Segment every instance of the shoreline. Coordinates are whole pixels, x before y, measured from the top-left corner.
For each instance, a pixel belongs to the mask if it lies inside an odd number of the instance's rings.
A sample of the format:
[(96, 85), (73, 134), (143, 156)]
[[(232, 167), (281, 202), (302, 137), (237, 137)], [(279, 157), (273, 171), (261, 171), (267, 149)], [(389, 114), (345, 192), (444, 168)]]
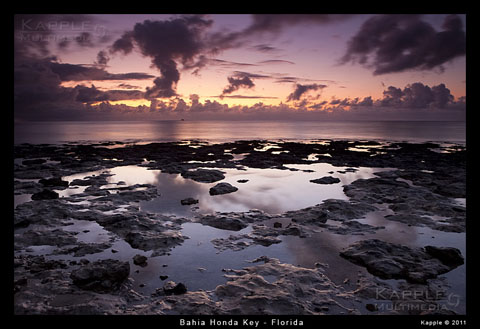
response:
[[(463, 145), (366, 141), (323, 140), (317, 143), (278, 142), (253, 140), (211, 144), (198, 141), (125, 145), (114, 142), (85, 145), (15, 145), (14, 185), (17, 195), (35, 195), (36, 200), (19, 203), (14, 210), (15, 282), (14, 308), (16, 314), (334, 314), (464, 314), (465, 302), (459, 291), (450, 289), (451, 280), (464, 280), (466, 251), (450, 238), (464, 234), (466, 207), (454, 202), (465, 198), (466, 149)], [(207, 198), (226, 201), (251, 188), (263, 170), (277, 170), (302, 179), (313, 178), (304, 186), (322, 189), (341, 187), (347, 199), (322, 199), (320, 203), (272, 214), (261, 210), (212, 212), (192, 211), (192, 217), (166, 215), (160, 211), (145, 211), (145, 204), (162, 198), (161, 185), (143, 182), (123, 183), (107, 170), (125, 166), (156, 173), (157, 180), (164, 175), (173, 175), (175, 182), (203, 187), (199, 210)], [(325, 262), (318, 258), (299, 265), (291, 250), (305, 243), (313, 246), (327, 237), (344, 244), (323, 253)], [(189, 244), (214, 258), (231, 260), (233, 268), (222, 268), (221, 260), (204, 266), (178, 268), (193, 250), (183, 248)], [(208, 195), (208, 189), (228, 180), (234, 170), (255, 173), (244, 183), (229, 181), (238, 190), (221, 190), (220, 195)], [(214, 289), (184, 289), (181, 277), (186, 276), (204, 278), (225, 277)], [(358, 270), (354, 275), (333, 281), (329, 263)], [(361, 248), (378, 251), (379, 263), (347, 251), (363, 241)], [(387, 169), (347, 182), (343, 177), (360, 174), (362, 167)], [(312, 165), (326, 163), (340, 170), (331, 174), (309, 169)], [(400, 245), (382, 232), (411, 236)], [(433, 235), (421, 245), (411, 242), (420, 233)], [(401, 291), (417, 291), (416, 297), (394, 298)], [(197, 204), (183, 205), (179, 197), (177, 207), (199, 208)], [(452, 305), (451, 296), (460, 297), (458, 305)], [(405, 256), (400, 257), (391, 250), (402, 249)], [(185, 233), (188, 225), (208, 230), (195, 229)], [(142, 262), (134, 259), (137, 255), (147, 257)], [(70, 175), (79, 175), (77, 179), (63, 180)], [(310, 291), (324, 291), (323, 298)], [(83, 174), (98, 171), (96, 176)], [(378, 290), (389, 292), (378, 296)], [(430, 273), (425, 277), (415, 273)]]

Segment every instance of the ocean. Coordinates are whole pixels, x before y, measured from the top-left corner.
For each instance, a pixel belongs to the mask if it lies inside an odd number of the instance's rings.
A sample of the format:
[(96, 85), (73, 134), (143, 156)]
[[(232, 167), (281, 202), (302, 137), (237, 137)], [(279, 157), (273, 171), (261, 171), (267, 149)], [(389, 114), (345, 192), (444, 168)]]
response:
[(368, 140), (422, 142), (432, 141), (439, 142), (466, 143), (466, 123), (457, 121), (280, 121), (150, 121), (146, 122), (138, 121), (127, 122), (121, 121), (93, 121), (60, 122), (29, 122), (15, 123), (14, 130), (14, 143), (53, 144), (76, 142), (98, 142), (109, 141), (132, 142), (160, 142), (186, 140), (202, 140), (212, 142), (221, 142), (258, 139), (265, 140), (291, 140), (300, 141), (321, 139), (344, 140)]

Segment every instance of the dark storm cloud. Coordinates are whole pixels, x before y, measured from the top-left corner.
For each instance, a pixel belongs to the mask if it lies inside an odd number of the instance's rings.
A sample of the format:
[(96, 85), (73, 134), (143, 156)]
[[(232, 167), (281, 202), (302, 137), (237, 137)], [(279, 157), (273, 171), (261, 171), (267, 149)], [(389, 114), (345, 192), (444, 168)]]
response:
[(144, 93), (140, 91), (136, 90), (112, 90), (104, 91), (97, 89), (93, 84), (90, 87), (79, 85), (74, 88), (76, 92), (76, 96), (75, 100), (79, 102), (86, 103), (92, 103), (102, 101), (114, 101), (123, 100), (140, 99), (144, 98)]
[(466, 38), (461, 18), (457, 15), (448, 15), (444, 20), (441, 31), (436, 31), (432, 25), (422, 20), (420, 15), (379, 15), (370, 18), (363, 24), (358, 32), (348, 43), (347, 51), (339, 63), (356, 62), (372, 69), (375, 75), (412, 70), (429, 70), (435, 68), (443, 69), (442, 65), (455, 58), (464, 55), (466, 51)]
[(106, 51), (102, 50), (103, 51), (98, 52), (96, 62), (96, 64), (103, 66), (106, 66), (110, 58), (109, 57)]
[(306, 85), (296, 84), (295, 89), (287, 98), (287, 101), (298, 100), (299, 100), (301, 96), (307, 92), (312, 90), (315, 91), (327, 87), (326, 85), (318, 84), (312, 84)]
[(250, 89), (254, 87), (255, 85), (253, 81), (247, 76), (237, 76), (239, 77), (231, 76), (233, 77), (228, 77), (229, 86), (225, 87), (222, 93), (222, 95), (230, 94), (231, 93), (241, 88), (245, 88)]
[[(125, 32), (122, 37), (115, 41), (110, 48), (111, 53), (121, 52), (128, 55), (136, 46), (143, 55), (151, 58), (153, 66), (160, 70), (161, 76), (154, 79), (154, 86), (147, 88), (146, 95), (147, 98), (166, 97), (176, 96), (176, 86), (180, 78), (180, 74), (177, 67), (177, 62), (187, 67), (192, 68), (200, 64), (195, 61), (195, 57), (202, 54), (205, 49), (204, 42), (202, 38), (202, 33), (214, 22), (197, 15), (193, 16), (183, 16), (178, 18), (162, 21), (156, 21), (146, 20), (142, 23), (135, 24), (133, 30)], [(203, 61), (200, 65), (204, 65)]]
[(124, 73), (116, 74), (110, 73), (102, 69), (95, 67), (72, 64), (52, 62), (50, 62), (46, 65), (49, 65), (52, 72), (58, 75), (61, 81), (73, 81), (96, 80), (137, 80), (153, 78), (153, 76), (145, 73), (132, 72), (128, 73)]

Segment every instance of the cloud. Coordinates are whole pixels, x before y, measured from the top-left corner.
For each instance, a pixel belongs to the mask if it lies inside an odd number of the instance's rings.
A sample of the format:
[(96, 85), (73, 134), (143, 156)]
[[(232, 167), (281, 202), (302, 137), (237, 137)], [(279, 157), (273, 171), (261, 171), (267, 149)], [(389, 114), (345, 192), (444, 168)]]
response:
[(246, 76), (242, 76), (236, 77), (234, 76), (228, 77), (229, 86), (225, 87), (222, 93), (222, 95), (230, 94), (231, 93), (241, 88), (246, 88), (250, 89), (254, 87), (255, 85), (253, 81), (249, 77), (245, 75)]
[(260, 44), (252, 47), (252, 49), (256, 50), (257, 51), (267, 53), (278, 52), (280, 49), (277, 48), (266, 44)]
[(436, 68), (443, 70), (443, 65), (457, 57), (465, 55), (466, 51), (466, 38), (461, 18), (457, 15), (449, 15), (444, 19), (442, 30), (438, 31), (430, 24), (420, 19), (421, 15), (378, 15), (370, 18), (363, 24), (358, 32), (348, 43), (347, 51), (340, 60), (341, 64), (355, 62), (372, 69), (374, 75), (399, 72), (410, 70), (430, 70)]
[(195, 58), (206, 50), (202, 35), (206, 28), (210, 27), (213, 21), (204, 19), (202, 15), (190, 15), (163, 21), (156, 21), (146, 20), (142, 23), (135, 24), (133, 30), (125, 32), (122, 37), (116, 40), (109, 49), (112, 54), (119, 52), (126, 54), (130, 53), (136, 46), (144, 56), (151, 58), (153, 66), (160, 70), (161, 76), (156, 78), (152, 87), (147, 88), (146, 93), (146, 98), (168, 98), (176, 95), (176, 87), (180, 78), (180, 74), (177, 67), (177, 62), (186, 67), (192, 68), (199, 65), (204, 65), (204, 61), (196, 62)]
[(137, 90), (114, 90), (102, 91), (98, 89), (93, 85), (89, 87), (81, 85), (77, 85), (74, 89), (76, 92), (76, 96), (75, 100), (79, 102), (86, 103), (91, 103), (103, 101), (117, 101), (122, 100), (143, 99), (145, 95), (143, 94), (145, 93)]
[(104, 66), (107, 65), (107, 64), (110, 59), (106, 51), (105, 50), (101, 50), (103, 51), (98, 52), (97, 57), (97, 59), (95, 63), (98, 65)]
[[(243, 46), (253, 38), (266, 34), (277, 34), (286, 28), (297, 25), (308, 25), (306, 24), (324, 25), (345, 20), (354, 16), (347, 14), (251, 14), (252, 23), (244, 29), (240, 31), (230, 32), (218, 32), (210, 34), (208, 40), (209, 47), (216, 52), (227, 49), (236, 48)], [(270, 46), (261, 44), (253, 47), (258, 47), (258, 51), (271, 51)]]
[(110, 73), (101, 68), (90, 66), (81, 65), (75, 64), (61, 63), (50, 61), (48, 64), (53, 72), (58, 75), (61, 81), (74, 81), (97, 80), (136, 80), (149, 79), (155, 77), (149, 74), (135, 72), (115, 74)]
[(306, 85), (296, 84), (295, 89), (287, 98), (287, 101), (299, 100), (301, 96), (307, 92), (312, 90), (315, 91), (327, 87), (326, 85), (318, 84), (312, 84)]
[(278, 99), (278, 97), (268, 96), (264, 96), (254, 95), (250, 96), (246, 95), (222, 95), (218, 96), (209, 96), (211, 97), (222, 98), (241, 99)]
[(291, 61), (285, 60), (271, 59), (273, 60), (266, 60), (258, 62), (260, 64), (295, 64), (295, 63)]

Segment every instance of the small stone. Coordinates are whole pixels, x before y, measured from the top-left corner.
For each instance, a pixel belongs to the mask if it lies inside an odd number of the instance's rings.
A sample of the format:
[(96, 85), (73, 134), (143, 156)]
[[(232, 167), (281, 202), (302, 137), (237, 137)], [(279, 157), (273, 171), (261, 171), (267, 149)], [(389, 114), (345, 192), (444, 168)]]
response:
[(187, 290), (186, 286), (182, 283), (175, 284), (175, 282), (171, 281), (169, 281), (164, 285), (163, 289), (166, 295), (179, 295), (184, 294), (188, 291)]
[(278, 222), (275, 222), (273, 225), (274, 228), (282, 228), (282, 223)]
[(159, 278), (163, 281), (167, 279), (169, 277), (166, 275), (160, 275), (160, 277)]
[(237, 191), (239, 189), (236, 187), (231, 185), (231, 184), (224, 182), (222, 183), (220, 183), (211, 188), (210, 187), (209, 194), (212, 195), (216, 195), (232, 193)]
[(310, 180), (310, 182), (318, 184), (332, 184), (339, 183), (341, 179), (330, 176), (326, 176), (318, 179)]
[(188, 198), (181, 200), (181, 204), (184, 205), (189, 205), (196, 204), (200, 201), (196, 199), (189, 197), (191, 198)]
[(239, 183), (245, 183), (249, 181), (248, 179), (241, 179), (236, 181)]
[(378, 309), (376, 305), (372, 304), (366, 304), (366, 309), (371, 312), (377, 311)]
[(147, 257), (142, 255), (138, 255), (138, 254), (133, 257), (133, 263), (136, 265), (141, 266), (143, 267), (147, 265)]

